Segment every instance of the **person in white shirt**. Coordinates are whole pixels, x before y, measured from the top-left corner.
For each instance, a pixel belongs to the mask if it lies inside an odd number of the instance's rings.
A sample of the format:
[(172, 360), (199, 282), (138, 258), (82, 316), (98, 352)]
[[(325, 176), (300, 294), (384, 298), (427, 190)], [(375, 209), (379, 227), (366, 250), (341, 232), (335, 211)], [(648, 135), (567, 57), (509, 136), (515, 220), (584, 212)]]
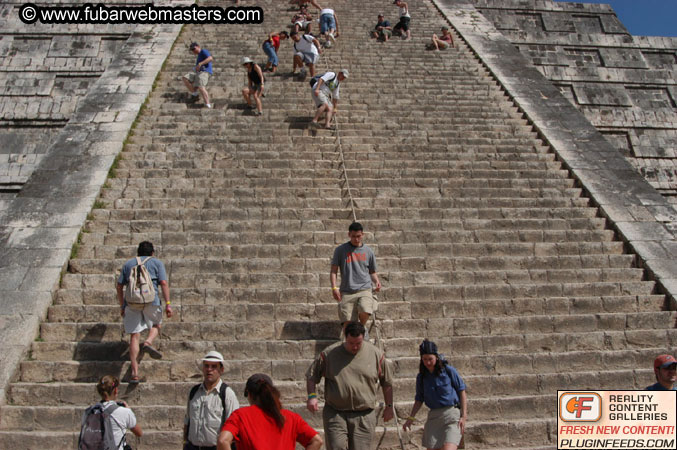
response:
[[(104, 411), (108, 408), (115, 405), (117, 406), (110, 414), (110, 418), (105, 425), (106, 427), (111, 426), (113, 437), (117, 450), (124, 450), (125, 436), (128, 430), (138, 437), (141, 437), (143, 433), (140, 425), (138, 425), (135, 415), (124, 401), (117, 401), (119, 390), (120, 382), (118, 378), (112, 375), (106, 375), (100, 379), (96, 386), (101, 398), (100, 404)], [(81, 424), (84, 425), (87, 415), (86, 411), (82, 417)]]
[(290, 35), (291, 38), (294, 42), (294, 58), (292, 75), (294, 75), (297, 68), (303, 68), (304, 62), (308, 67), (311, 77), (315, 75), (315, 64), (318, 60), (321, 53), (322, 53), (321, 46), (318, 40), (311, 35), (307, 34), (302, 35), (296, 32), (292, 31)]
[(203, 382), (193, 387), (189, 394), (186, 414), (184, 420), (184, 450), (205, 449), (216, 449), (218, 436), (225, 421), (240, 405), (233, 390), (222, 381), (221, 377), (224, 371), (223, 356), (218, 351), (209, 351), (202, 360), (202, 366)]
[(316, 113), (311, 123), (315, 125), (320, 119), (322, 114), (326, 113), (325, 124), (325, 128), (329, 129), (332, 116), (337, 113), (337, 107), (340, 96), (340, 83), (349, 77), (349, 70), (343, 69), (337, 74), (334, 72), (328, 72), (318, 77), (311, 87), (312, 89), (312, 97), (317, 108)]

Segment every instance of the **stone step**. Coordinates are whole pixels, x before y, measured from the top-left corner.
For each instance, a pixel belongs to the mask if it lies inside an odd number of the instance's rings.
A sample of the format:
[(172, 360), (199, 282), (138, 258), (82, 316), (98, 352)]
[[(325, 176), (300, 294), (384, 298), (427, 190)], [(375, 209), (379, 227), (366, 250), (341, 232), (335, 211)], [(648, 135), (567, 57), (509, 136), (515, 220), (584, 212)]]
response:
[[(403, 225), (419, 225), (418, 221), (414, 223), (394, 219), (366, 234), (368, 245), (382, 249), (379, 255), (384, 256), (395, 250), (406, 256), (422, 256), (427, 249), (431, 255), (446, 256), (450, 254), (460, 256), (496, 255), (505, 256), (512, 254), (544, 256), (550, 254), (593, 254), (606, 253), (621, 254), (623, 246), (620, 241), (614, 241), (614, 232), (606, 229), (588, 230), (489, 230), (480, 228), (475, 230), (429, 230), (421, 231), (417, 228), (408, 228)], [(345, 223), (334, 231), (326, 231), (320, 221), (306, 221), (304, 225), (305, 232), (295, 231), (266, 230), (258, 232), (239, 231), (216, 233), (175, 233), (166, 231), (161, 234), (152, 233), (157, 248), (170, 250), (174, 254), (180, 254), (179, 248), (199, 249), (208, 244), (216, 249), (245, 249), (261, 246), (272, 246), (327, 245), (334, 246), (346, 240)], [(82, 234), (82, 244), (111, 247), (116, 246), (124, 250), (125, 257), (135, 254), (141, 233), (103, 233), (91, 232)], [(376, 223), (371, 221), (365, 224), (370, 227)], [(384, 249), (388, 249), (389, 253), (383, 254)], [(392, 227), (387, 224), (399, 225)]]
[[(380, 332), (391, 357), (407, 356), (424, 337), (447, 331), (454, 352), (459, 355), (532, 352), (542, 350), (563, 352), (653, 347), (646, 339), (659, 339), (666, 342), (677, 342), (677, 331), (667, 329), (676, 316), (670, 312), (661, 313), (552, 316), (530, 316), (515, 318), (434, 320), (417, 319), (384, 321)], [(195, 358), (195, 348), (235, 346), (242, 340), (254, 342), (279, 339), (296, 340), (326, 339), (339, 336), (337, 321), (324, 323), (320, 321), (309, 322), (305, 320), (291, 321), (248, 321), (246, 328), (239, 322), (199, 322), (163, 329), (163, 341), (156, 346), (168, 360), (176, 361)], [(32, 358), (45, 361), (94, 361), (98, 360), (121, 361), (128, 359), (128, 345), (124, 340), (100, 342), (34, 342), (32, 346)], [(100, 332), (108, 332), (104, 323), (87, 329), (86, 339), (95, 340)], [(191, 337), (191, 346), (187, 348), (184, 341), (190, 335), (188, 330), (195, 330), (195, 335)], [(120, 328), (114, 329), (119, 339), (126, 339)], [(219, 329), (219, 323), (222, 331), (218, 336), (221, 340), (214, 340), (217, 336), (210, 334)], [(229, 340), (235, 336), (240, 339)]]
[[(217, 167), (231, 168), (236, 167), (250, 167), (293, 168), (298, 166), (326, 168), (338, 163), (338, 155), (335, 144), (313, 146), (317, 150), (310, 152), (300, 148), (295, 152), (282, 148), (271, 150), (269, 145), (248, 143), (235, 146), (231, 145), (228, 153), (224, 154), (224, 143), (220, 146), (201, 144), (200, 153), (196, 153), (194, 146), (182, 144), (167, 146), (156, 144), (131, 144), (126, 145), (119, 163), (118, 177), (108, 181), (115, 184), (119, 179), (129, 177), (134, 169), (152, 169), (154, 164), (177, 164), (177, 169), (189, 169), (205, 161), (210, 161)], [(547, 153), (547, 147), (536, 147), (523, 145), (515, 147), (499, 146), (478, 146), (468, 147), (453, 143), (442, 145), (427, 145), (423, 151), (413, 151), (411, 146), (396, 145), (389, 148), (388, 156), (377, 147), (355, 145), (348, 147), (343, 146), (343, 156), (346, 161), (359, 160), (362, 168), (398, 168), (404, 163), (410, 168), (478, 167), (483, 168), (490, 167), (505, 168), (506, 164), (515, 168), (526, 168), (535, 165), (537, 169), (545, 162), (547, 169), (560, 169), (562, 164), (555, 162), (554, 153)], [(390, 150), (397, 153), (390, 156)], [(159, 168), (172, 168), (173, 166)]]
[[(140, 219), (132, 219), (124, 218), (119, 220), (98, 218), (98, 220), (89, 222), (84, 230), (88, 232), (98, 231), (103, 232), (110, 231), (114, 233), (170, 230), (175, 231), (209, 231), (216, 227), (215, 223), (228, 225), (232, 221), (279, 221), (304, 219), (311, 220), (344, 220), (347, 212), (343, 206), (334, 209), (308, 208), (225, 208), (218, 210), (202, 211), (202, 217), (196, 217), (192, 214), (176, 217), (168, 213), (161, 219), (159, 212)], [(597, 219), (597, 211), (592, 208), (497, 208), (459, 208), (442, 210), (434, 208), (411, 209), (391, 207), (386, 210), (367, 210), (362, 213), (363, 221), (396, 220), (427, 220), (431, 221), (455, 219), (471, 220), (542, 219)], [(131, 214), (144, 215), (136, 211), (131, 210)]]
[[(479, 448), (504, 448), (509, 444), (511, 449), (535, 450), (555, 449), (553, 447), (542, 447), (549, 443), (549, 438), (555, 431), (555, 421), (544, 419), (500, 422), (470, 422), (466, 428), (465, 441), (468, 446)], [(27, 450), (43, 450), (47, 448), (77, 448), (78, 433), (74, 431), (55, 431), (47, 432), (25, 431), (0, 431), (0, 445), (4, 448), (19, 448)], [(139, 450), (145, 450), (165, 448), (180, 448), (182, 444), (182, 431), (174, 431), (180, 426), (174, 426), (169, 430), (144, 430), (144, 436), (138, 439), (128, 432), (127, 441)], [(384, 428), (380, 419), (375, 431), (374, 450), (402, 450), (398, 435), (392, 424)], [(418, 424), (409, 432), (402, 435), (406, 450), (420, 450), (421, 428)], [(530, 444), (539, 445), (539, 447), (521, 447)], [(323, 435), (322, 429), (317, 432)]]
[[(350, 180), (378, 180), (382, 182), (393, 180), (406, 183), (409, 179), (424, 180), (452, 179), (497, 180), (510, 180), (519, 179), (533, 181), (547, 179), (569, 181), (568, 172), (564, 170), (543, 170), (543, 168), (530, 169), (526, 167), (514, 168), (497, 168), (473, 169), (439, 168), (415, 169), (411, 168), (401, 169), (380, 169), (362, 168), (345, 170)], [(335, 184), (340, 172), (332, 168), (323, 169), (319, 168), (206, 168), (202, 167), (197, 169), (172, 169), (172, 175), (186, 175), (185, 179), (178, 178), (165, 180), (165, 187), (177, 189), (191, 187), (198, 188), (208, 186), (215, 186), (227, 179), (235, 179), (241, 182), (245, 180), (264, 178), (284, 180), (292, 176), (301, 179), (312, 179), (314, 183)], [(166, 175), (166, 169), (143, 169), (141, 179), (133, 178), (111, 182), (111, 188), (133, 187), (137, 189), (149, 189), (160, 182), (162, 175)], [(179, 170), (183, 173), (173, 173)]]
[[(394, 271), (417, 267), (420, 270), (436, 270), (448, 268), (455, 270), (484, 270), (539, 269), (548, 268), (553, 270), (562, 269), (574, 270), (579, 269), (630, 268), (633, 264), (635, 259), (633, 255), (608, 255), (583, 256), (508, 256), (504, 257), (480, 256), (472, 260), (462, 257), (427, 256), (423, 257), (399, 257), (395, 255), (378, 255), (378, 264), (379, 272)], [(164, 256), (163, 261), (172, 274), (182, 273), (247, 272), (266, 272), (272, 269), (279, 270), (282, 266), (291, 263), (299, 270), (313, 271), (326, 269), (328, 255), (333, 254), (332, 249), (328, 248), (323, 257), (309, 257), (280, 254), (281, 248), (267, 249), (268, 253), (259, 255), (247, 250), (239, 252), (231, 247), (229, 258), (216, 254), (210, 258), (192, 257), (176, 258)], [(106, 259), (93, 259), (80, 258), (69, 261), (68, 272), (74, 274), (108, 274), (118, 272), (128, 258)], [(271, 249), (276, 254), (270, 254)]]
[[(466, 283), (480, 286), (501, 283), (509, 283), (516, 286), (522, 284), (542, 285), (549, 282), (555, 284), (560, 283), (568, 285), (579, 283), (629, 283), (642, 281), (644, 270), (637, 268), (551, 269), (538, 269), (506, 270), (488, 269), (466, 270), (462, 266), (450, 272), (450, 268), (438, 267), (427, 270), (418, 259), (419, 271), (414, 273), (396, 269), (378, 271), (386, 287), (404, 287), (428, 285), (457, 285)], [(213, 269), (205, 266), (206, 271), (197, 272), (193, 270), (181, 271), (172, 274), (172, 285), (179, 288), (208, 287), (243, 288), (241, 287), (260, 288), (276, 286), (280, 289), (295, 288), (300, 285), (311, 288), (315, 287), (328, 286), (328, 279), (320, 275), (328, 266), (327, 260), (319, 261), (314, 271), (299, 272), (302, 268), (290, 267), (286, 272), (279, 259), (249, 261), (237, 270), (237, 262), (225, 261), (212, 265)], [(82, 288), (100, 290), (110, 289), (115, 274), (70, 274), (62, 279), (62, 287), (66, 289)], [(266, 274), (266, 279), (259, 279), (257, 272)], [(302, 260), (290, 259), (294, 264)], [(222, 270), (218, 270), (217, 265), (221, 265)]]
[[(545, 214), (562, 213), (568, 210), (587, 210), (580, 212), (594, 218), (593, 208), (588, 208), (589, 200), (584, 198), (572, 199), (561, 198), (547, 199), (484, 199), (477, 203), (462, 199), (447, 200), (441, 199), (432, 200), (426, 199), (380, 199), (354, 198), (355, 203), (367, 214), (376, 208), (385, 208), (402, 214), (409, 209), (410, 214), (434, 215), (436, 210), (441, 218), (448, 214), (475, 214), (475, 216), (490, 216), (498, 214), (512, 214), (526, 210), (534, 211), (534, 214)], [(286, 212), (309, 209), (332, 210), (340, 209), (345, 213), (346, 201), (340, 198), (332, 199), (293, 199), (288, 202), (269, 200), (261, 200), (255, 204), (249, 199), (241, 199), (231, 202), (225, 202), (218, 208), (213, 205), (199, 209), (187, 208), (177, 208), (171, 211), (159, 211), (155, 209), (96, 209), (91, 212), (91, 218), (87, 224), (87, 232), (100, 229), (99, 222), (113, 221), (160, 220), (214, 220), (222, 218), (228, 218), (231, 213), (246, 211), (248, 216), (256, 215), (279, 214), (279, 210)], [(368, 231), (366, 236), (373, 236)]]
[[(31, 431), (38, 424), (44, 429), (45, 422), (50, 424), (52, 431), (70, 430), (75, 431), (80, 429), (81, 416), (87, 404), (73, 407), (67, 406), (60, 407), (40, 406), (33, 407), (25, 406), (5, 406), (1, 408), (3, 419), (0, 430)], [(480, 399), (469, 396), (469, 408), (477, 420), (487, 421), (496, 419), (505, 411), (511, 411), (512, 420), (545, 419), (551, 415), (552, 406), (557, 398), (553, 395), (547, 395), (523, 397)], [(170, 430), (182, 423), (186, 410), (185, 405), (163, 405), (131, 406), (142, 428), (150, 430)], [(301, 415), (308, 424), (315, 428), (322, 428), (322, 415), (311, 413), (307, 410), (304, 403), (292, 403), (283, 400), (284, 407)], [(414, 401), (396, 405), (399, 415), (405, 417)], [(422, 412), (421, 417), (426, 417)]]
[[(653, 371), (649, 369), (640, 370), (622, 370), (606, 372), (596, 372), (584, 371), (572, 373), (513, 374), (501, 375), (501, 383), (495, 383), (495, 378), (487, 375), (463, 375), (469, 394), (487, 397), (514, 395), (520, 396), (549, 395), (559, 389), (579, 389), (593, 385), (600, 389), (616, 389), (620, 386), (636, 386), (640, 389), (654, 381)], [(8, 395), (8, 404), (15, 406), (32, 406), (36, 398), (41, 398), (44, 406), (83, 406), (96, 402), (99, 398), (91, 383), (29, 383), (19, 382), (11, 385)], [(201, 380), (196, 374), (195, 379), (178, 382), (149, 382), (141, 383), (135, 387), (123, 382), (120, 390), (122, 399), (133, 405), (183, 405), (190, 388)], [(296, 374), (289, 371), (285, 364), (279, 364), (273, 368), (272, 375), (285, 403), (290, 401), (302, 403), (305, 398), (305, 386), (302, 378), (295, 379)], [(411, 363), (399, 365), (398, 379), (405, 377), (395, 388), (405, 387), (413, 383), (418, 370), (415, 359), (410, 357)], [(247, 403), (241, 396), (246, 381), (225, 379), (243, 404)]]
[[(316, 353), (316, 341), (236, 341), (231, 344), (217, 347), (207, 344), (200, 346), (185, 342), (187, 347), (192, 348), (194, 359), (173, 361), (144, 358), (140, 369), (149, 382), (185, 381), (191, 379), (199, 379), (199, 368), (197, 360), (209, 350), (215, 349), (221, 352), (226, 360), (224, 378), (233, 381), (245, 381), (251, 373), (259, 372), (272, 373), (282, 370), (294, 375), (296, 380), (302, 380), (311, 361), (309, 357)], [(625, 370), (629, 367), (648, 367), (656, 354), (665, 353), (666, 348), (646, 347), (619, 350), (588, 350), (544, 353), (541, 347), (537, 352), (525, 354), (503, 353), (448, 356), (452, 364), (465, 376), (479, 375), (498, 376), (513, 374), (574, 373), (580, 371), (606, 371)], [(104, 373), (117, 374), (126, 382), (129, 371), (129, 361), (54, 361), (26, 360), (21, 363), (19, 381), (38, 383), (65, 382), (96, 382)], [(420, 340), (412, 339), (408, 348), (410, 356), (394, 358), (399, 371), (413, 377), (418, 369), (419, 359), (415, 354)], [(655, 335), (638, 330), (634, 337), (638, 341), (651, 341), (655, 346)], [(445, 340), (436, 338), (443, 349), (452, 347)], [(262, 355), (268, 355), (268, 359), (263, 359)]]

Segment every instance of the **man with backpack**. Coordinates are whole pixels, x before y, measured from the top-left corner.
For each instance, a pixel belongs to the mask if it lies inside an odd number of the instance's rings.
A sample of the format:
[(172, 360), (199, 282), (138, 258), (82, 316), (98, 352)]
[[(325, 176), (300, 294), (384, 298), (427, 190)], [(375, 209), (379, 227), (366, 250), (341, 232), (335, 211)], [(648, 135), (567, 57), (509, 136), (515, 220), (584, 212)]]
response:
[(221, 377), (224, 371), (223, 356), (218, 351), (209, 351), (202, 360), (203, 383), (193, 386), (189, 394), (186, 413), (184, 421), (184, 450), (216, 450), (218, 435), (226, 420), (234, 410), (239, 409), (239, 403), (233, 390), (222, 381)]
[(325, 128), (329, 129), (332, 115), (336, 114), (339, 97), (340, 83), (349, 77), (349, 73), (347, 69), (343, 69), (337, 74), (334, 72), (327, 72), (320, 76), (314, 77), (310, 80), (310, 84), (312, 91), (312, 98), (315, 103), (317, 110), (311, 124), (317, 125), (322, 115), (326, 112), (325, 123)]
[(148, 336), (143, 344), (143, 351), (147, 352), (153, 358), (158, 359), (163, 356), (151, 345), (159, 333), (163, 315), (160, 299), (158, 293), (160, 287), (164, 300), (166, 317), (171, 318), (173, 313), (170, 304), (169, 286), (165, 268), (163, 263), (154, 257), (154, 248), (152, 242), (144, 241), (139, 244), (137, 251), (137, 257), (129, 260), (123, 265), (116, 285), (117, 295), (121, 310), (125, 332), (131, 335), (129, 352), (131, 366), (130, 383), (136, 383), (140, 381), (138, 373), (138, 358), (140, 351), (140, 332), (150, 329)]
[(293, 66), (292, 75), (295, 75), (297, 68), (301, 68), (302, 77), (304, 77), (303, 70), (304, 62), (308, 67), (311, 77), (315, 75), (315, 64), (318, 60), (320, 55), (322, 52), (320, 43), (315, 37), (310, 34), (304, 34), (302, 35), (292, 30), (290, 36), (294, 43), (293, 45), (294, 49)]

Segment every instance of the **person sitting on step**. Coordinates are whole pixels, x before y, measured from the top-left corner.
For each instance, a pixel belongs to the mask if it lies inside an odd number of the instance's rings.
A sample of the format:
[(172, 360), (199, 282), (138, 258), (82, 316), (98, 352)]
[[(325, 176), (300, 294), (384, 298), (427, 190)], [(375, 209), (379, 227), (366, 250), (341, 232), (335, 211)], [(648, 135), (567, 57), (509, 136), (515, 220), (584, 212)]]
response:
[(292, 31), (299, 33), (300, 31), (304, 31), (305, 33), (310, 34), (312, 30), (312, 15), (308, 13), (306, 5), (305, 5), (300, 8), (300, 10), (292, 17), (291, 21), (293, 29)]
[(438, 37), (437, 35), (433, 33), (431, 41), (428, 45), (428, 49), (437, 51), (446, 49), (450, 46), (454, 47), (453, 46), (453, 38), (447, 26), (441, 28), (442, 35)]
[(385, 19), (384, 14), (379, 14), (377, 23), (371, 33), (372, 38), (380, 39), (386, 42), (389, 40), (392, 35), (392, 27), (389, 21)]

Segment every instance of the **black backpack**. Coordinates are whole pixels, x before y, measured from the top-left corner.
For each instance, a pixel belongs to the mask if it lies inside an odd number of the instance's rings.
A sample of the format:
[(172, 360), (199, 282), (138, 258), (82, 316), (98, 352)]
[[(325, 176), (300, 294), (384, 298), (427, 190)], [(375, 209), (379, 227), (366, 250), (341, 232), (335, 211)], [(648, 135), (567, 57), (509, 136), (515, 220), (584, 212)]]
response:
[[(309, 81), (310, 87), (312, 88), (319, 80), (324, 74), (322, 75), (317, 75), (312, 77)], [(333, 82), (336, 78), (337, 77), (336, 75), (326, 84)]]

